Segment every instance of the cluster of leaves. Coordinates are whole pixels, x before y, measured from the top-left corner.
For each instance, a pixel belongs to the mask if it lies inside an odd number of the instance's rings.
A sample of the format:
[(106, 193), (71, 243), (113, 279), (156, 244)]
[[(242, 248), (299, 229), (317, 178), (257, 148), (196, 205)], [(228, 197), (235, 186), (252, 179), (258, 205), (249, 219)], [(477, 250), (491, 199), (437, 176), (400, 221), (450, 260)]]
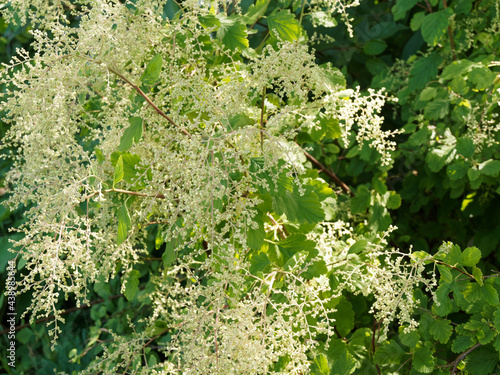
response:
[[(340, 28), (327, 33), (331, 40), (317, 38), (318, 59), (330, 61), (332, 56), (351, 82), (358, 82), (364, 87), (385, 88), (400, 100), (387, 110), (386, 127), (405, 130), (405, 135), (400, 137), (393, 167), (376, 179), (372, 173), (366, 173), (369, 157), (360, 158), (365, 168), (349, 170), (351, 160), (338, 160), (338, 156), (352, 158), (354, 154), (331, 153), (326, 143), (311, 153), (326, 164), (336, 160), (335, 171), (344, 181), (363, 182), (350, 206), (354, 211), (358, 207), (374, 223), (374, 203), (388, 188), (397, 190), (401, 205), (391, 218), (398, 227), (393, 243), (398, 245), (411, 244), (432, 254), (438, 254), (442, 240), (450, 240), (464, 247), (476, 246), (481, 249), (483, 257), (478, 268), (466, 271), (462, 266), (473, 267), (479, 261), (478, 250), (466, 250), (477, 255), (476, 261), (458, 262), (458, 249), (453, 250), (455, 257), (445, 259), (461, 271), (439, 267), (441, 277), (437, 295), (433, 301), (420, 305), (424, 312), (419, 321), (422, 350), (426, 344), (426, 364), (412, 370), (424, 373), (455, 373), (488, 374), (498, 372), (498, 348), (494, 314), (498, 307), (496, 282), (490, 279), (482, 285), (482, 272), (498, 269), (498, 245), (500, 238), (498, 210), (499, 192), (498, 116), (499, 112), (498, 57), (499, 52), (498, 27), (499, 18), (498, 1), (398, 1), (377, 3), (364, 2), (352, 11), (354, 40)], [(393, 367), (386, 370), (401, 373), (416, 359), (408, 356), (419, 348), (417, 339), (410, 346), (395, 330), (385, 352), (401, 354), (393, 358)], [(378, 358), (379, 365), (392, 361), (386, 355)], [(448, 325), (443, 336), (434, 327)], [(479, 321), (486, 325), (476, 331), (472, 327)]]
[[(364, 2), (347, 12), (355, 3), (336, 1), (250, 1), (217, 3), (142, 1), (62, 1), (47, 9), (43, 3), (11, 2), (9, 29), (25, 32), (12, 18), (15, 9), (38, 20), (33, 53), (24, 52), (7, 67), (1, 116), (11, 125), (3, 151), (12, 154), (15, 168), (1, 184), (14, 190), (9, 205), (36, 203), (20, 233), (0, 237), (0, 241), (17, 240), (17, 261), (25, 294), (17, 309), (27, 312), (20, 324), (53, 313), (51, 334), (64, 343), (51, 352), (44, 322), (19, 329), (19, 372), (57, 370), (67, 373), (172, 373), (455, 374), (485, 375), (499, 371), (500, 334), (499, 279), (485, 274), (499, 267), (495, 252), (500, 236), (498, 215), (500, 162), (498, 151), (498, 91), (499, 4), (492, 0)], [(386, 133), (381, 129), (382, 87), (398, 101), (387, 107)], [(10, 227), (22, 225), (15, 215), (2, 206)], [(389, 235), (393, 244), (418, 250), (407, 254), (388, 248)], [(369, 89), (367, 93), (346, 88), (358, 84)], [(398, 147), (386, 137), (399, 134)], [(72, 19), (70, 30), (57, 22)], [(45, 359), (22, 354), (38, 351)], [(307, 48), (314, 47), (316, 62)]]

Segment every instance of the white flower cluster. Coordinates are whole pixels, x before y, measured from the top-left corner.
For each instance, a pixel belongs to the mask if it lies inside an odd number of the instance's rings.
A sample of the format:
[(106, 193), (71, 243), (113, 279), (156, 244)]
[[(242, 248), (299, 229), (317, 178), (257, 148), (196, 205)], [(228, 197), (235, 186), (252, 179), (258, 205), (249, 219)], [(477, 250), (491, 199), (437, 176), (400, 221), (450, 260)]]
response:
[[(388, 289), (397, 290), (406, 302), (411, 287), (419, 280), (420, 268), (409, 270), (397, 262), (384, 269), (379, 262), (386, 248), (381, 238), (368, 258), (359, 262), (337, 246), (337, 236), (355, 236), (350, 227), (342, 223), (324, 224), (325, 231), (314, 238), (320, 253), (310, 259), (299, 250), (283, 268), (264, 264), (260, 271), (249, 272), (249, 231), (259, 229), (254, 219), (262, 202), (257, 193), (285, 176), (299, 186), (301, 196), (304, 192), (297, 178), (305, 171), (303, 152), (293, 139), (298, 130), (321, 126), (315, 116), (321, 112), (342, 122), (344, 142), (369, 142), (382, 156), (383, 165), (388, 163), (394, 145), (382, 130), (380, 111), (385, 99), (381, 92), (364, 96), (358, 91), (338, 93), (345, 88), (326, 79), (334, 70), (319, 68), (305, 46), (284, 42), (277, 48), (265, 47), (260, 58), (239, 59), (213, 38), (212, 31), (201, 26), (198, 15), (210, 13), (198, 2), (191, 2), (192, 11), (173, 21), (162, 19), (164, 1), (148, 0), (134, 1), (133, 11), (120, 1), (96, 0), (80, 1), (79, 28), (72, 28), (62, 23), (62, 9), (75, 3), (61, 0), (48, 7), (44, 1), (31, 2), (30, 17), (39, 17), (50, 31), (34, 31), (36, 53), (31, 58), (25, 51), (8, 66), (0, 82), (7, 85), (6, 99), (0, 105), (11, 125), (5, 145), (19, 147), (19, 154), (14, 156), (15, 167), (6, 179), (15, 189), (9, 204), (33, 204), (27, 214), (29, 221), (20, 229), (26, 236), (18, 242), (28, 275), (20, 285), (33, 293), (32, 319), (52, 313), (61, 320), (56, 304), (64, 297), (75, 295), (79, 303), (87, 303), (87, 288), (95, 282), (105, 282), (118, 275), (128, 275), (147, 253), (145, 228), (158, 227), (158, 238), (170, 244), (175, 255), (163, 272), (151, 276), (152, 289), (146, 292), (154, 312), (146, 319), (151, 327), (160, 319), (172, 328), (172, 339), (163, 349), (170, 362), (155, 368), (160, 373), (268, 374), (273, 364), (286, 358), (284, 374), (308, 373), (308, 353), (315, 347), (317, 334), (333, 335), (333, 324), (325, 295), (341, 293), (343, 289), (373, 293), (378, 297), (375, 307), (377, 316), (391, 318), (397, 306), (388, 301)], [(94, 367), (111, 374), (115, 370), (107, 363), (133, 357), (119, 368), (139, 370), (140, 361), (135, 361), (148, 336), (143, 331), (131, 339), (115, 336), (115, 350), (107, 350)], [(309, 266), (323, 260), (343, 277), (342, 288), (332, 291), (325, 278), (304, 277)], [(163, 63), (154, 83), (145, 86), (142, 81), (146, 66), (159, 55)], [(322, 2), (318, 6), (346, 11), (342, 1)], [(28, 1), (16, 0), (10, 5), (21, 11), (27, 10)], [(131, 130), (140, 133), (128, 143), (127, 136)], [(402, 307), (400, 319), (407, 321), (406, 309)], [(279, 225), (271, 229), (282, 234)]]
[[(358, 238), (349, 224), (340, 221), (332, 223), (322, 223), (323, 231), (312, 235), (318, 244), (318, 248), (328, 262), (328, 267), (332, 270), (339, 280), (337, 291), (333, 291), (335, 295), (340, 295), (344, 289), (356, 294), (374, 295), (375, 301), (371, 309), (376, 319), (386, 327), (395, 320), (411, 329), (416, 327), (417, 323), (412, 316), (418, 303), (413, 297), (413, 290), (420, 285), (426, 285), (428, 290), (436, 285), (436, 280), (426, 278), (424, 274), (424, 261), (396, 250), (387, 250), (387, 238), (396, 228), (391, 226), (386, 232), (371, 239)], [(360, 244), (369, 251), (361, 253), (350, 251), (354, 244)]]

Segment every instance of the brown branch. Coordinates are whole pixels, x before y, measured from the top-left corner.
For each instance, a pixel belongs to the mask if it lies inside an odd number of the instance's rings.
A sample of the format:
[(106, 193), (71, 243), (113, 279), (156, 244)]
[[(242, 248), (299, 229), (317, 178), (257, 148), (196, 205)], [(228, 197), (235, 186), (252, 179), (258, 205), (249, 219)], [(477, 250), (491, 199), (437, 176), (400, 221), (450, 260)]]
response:
[(427, 6), (427, 10), (431, 13), (433, 13), (431, 4), (430, 4), (428, 0), (425, 0), (425, 2)]
[(463, 271), (457, 267), (451, 265), (444, 262), (437, 260), (433, 260), (438, 264), (443, 265), (455, 270), (467, 276), (468, 278), (475, 279), (474, 276), (464, 271)]
[(268, 213), (267, 215), (270, 219), (270, 220), (273, 224), (275, 226), (278, 228), (278, 231), (281, 239), (284, 240), (290, 235), (284, 226), (285, 225), (281, 225), (276, 221), (272, 215), (273, 214)]
[(478, 343), (472, 347), (465, 352), (459, 355), (453, 363), (453, 368), (450, 374), (450, 375), (454, 375), (456, 372), (457, 367), (461, 360), (465, 357), (471, 352), (480, 346), (481, 346), (481, 343)]
[[(380, 324), (374, 317), (373, 321), (372, 336), (372, 349), (373, 355), (375, 355), (376, 347), (376, 343), (375, 336), (376, 332), (380, 329)], [(380, 369), (378, 365), (379, 364), (375, 364), (376, 367), (378, 375), (381, 375)]]
[(149, 97), (135, 84), (130, 81), (120, 73), (112, 68), (108, 67), (106, 67), (109, 71), (113, 73), (119, 77), (127, 83), (145, 99), (151, 107), (153, 107), (156, 112), (163, 117), (174, 126), (180, 129), (183, 134), (189, 136), (191, 136), (189, 132), (188, 132), (183, 128), (175, 123), (174, 121), (155, 105)]
[[(447, 29), (451, 47), (452, 48), (453, 56), (453, 60), (457, 61), (456, 50), (454, 40), (452, 32), (451, 25), (450, 26), (449, 24)], [(443, 0), (443, 6), (445, 10), (447, 8), (447, 4), (446, 0)]]
[(348, 194), (352, 197), (354, 197), (354, 193), (351, 190), (334, 172), (330, 171), (324, 166), (316, 159), (306, 151), (304, 149), (303, 151), (307, 159), (320, 168), (321, 171), (329, 176), (337, 185), (341, 187), (344, 192)]
[(67, 55), (64, 57), (75, 56), (86, 60), (104, 66), (107, 70), (116, 75), (128, 84), (140, 95), (144, 98), (147, 102), (157, 113), (163, 117), (170, 123), (174, 126), (180, 129), (182, 133), (188, 136), (192, 136), (185, 129), (178, 125), (167, 115), (153, 103), (153, 102), (137, 85), (133, 83), (118, 71), (97, 60), (95, 60), (86, 56), (78, 55)]

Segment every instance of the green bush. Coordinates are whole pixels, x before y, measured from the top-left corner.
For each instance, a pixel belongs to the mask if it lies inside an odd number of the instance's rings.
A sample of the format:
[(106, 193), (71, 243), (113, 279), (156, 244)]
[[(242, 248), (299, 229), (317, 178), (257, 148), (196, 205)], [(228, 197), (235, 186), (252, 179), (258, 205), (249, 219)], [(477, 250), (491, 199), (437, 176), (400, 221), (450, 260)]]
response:
[[(16, 367), (3, 358), (2, 366), (7, 373), (240, 374), (491, 374), (500, 371), (500, 315), (498, 267), (500, 169), (499, 146), (499, 3), (494, 1), (417, 1), (376, 2), (263, 0), (234, 2), (136, 0), (118, 1), (90, 0), (47, 2), (18, 0), (4, 4), (4, 35), (17, 35), (17, 43), (28, 43), (27, 24), (32, 24), (33, 41), (6, 63), (2, 73), (3, 169), (2, 185), (8, 199), (0, 212), (5, 218), (0, 245), (13, 251), (2, 253), (0, 266), (6, 271), (7, 260), (15, 256), (18, 274)], [(1, 342), (6, 352), (11, 343), (5, 335)], [(7, 310), (7, 295), (2, 295), (2, 309)]]

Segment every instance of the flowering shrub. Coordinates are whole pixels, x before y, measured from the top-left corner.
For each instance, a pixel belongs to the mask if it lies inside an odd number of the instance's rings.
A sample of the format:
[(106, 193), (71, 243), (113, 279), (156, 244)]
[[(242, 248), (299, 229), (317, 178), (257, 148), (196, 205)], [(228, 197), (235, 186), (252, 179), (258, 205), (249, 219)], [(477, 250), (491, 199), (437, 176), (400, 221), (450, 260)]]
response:
[[(383, 178), (394, 163), (397, 130), (383, 130), (382, 110), (387, 101), (398, 101), (383, 90), (349, 88), (341, 71), (328, 64), (317, 64), (304, 23), (328, 28), (341, 19), (352, 34), (354, 20), (346, 11), (358, 3), (337, 1), (316, 2), (296, 1), (219, 2), (139, 0), (135, 1), (61, 0), (49, 6), (44, 2), (11, 1), (4, 15), (10, 22), (33, 20), (33, 54), (21, 49), (3, 71), (3, 120), (10, 125), (2, 147), (14, 163), (5, 180), (12, 188), (9, 206), (27, 205), (26, 221), (18, 230), (22, 235), (13, 245), (23, 276), (18, 289), (33, 298), (22, 317), (34, 321), (53, 314), (48, 330), (55, 352), (66, 327), (64, 301), (74, 299), (77, 308), (93, 305), (83, 348), (74, 345), (66, 360), (81, 364), (80, 373), (237, 374), (349, 374), (362, 372), (429, 373), (447, 368), (434, 357), (433, 343), (447, 344), (453, 330), (448, 315), (461, 309), (475, 315), (456, 329), (452, 350), (465, 355), (475, 345), (497, 342), (498, 282), (481, 274), (479, 249), (446, 243), (433, 255), (409, 248), (398, 250), (388, 243), (393, 230), (389, 211), (400, 207), (401, 195), (387, 188)], [(326, 166), (342, 151), (351, 159), (348, 172), (365, 167), (374, 176), (370, 186), (351, 179), (353, 190)], [(331, 161), (314, 156), (325, 145)], [(105, 305), (93, 304), (96, 297), (109, 298)], [(489, 328), (488, 339), (477, 334)]]

